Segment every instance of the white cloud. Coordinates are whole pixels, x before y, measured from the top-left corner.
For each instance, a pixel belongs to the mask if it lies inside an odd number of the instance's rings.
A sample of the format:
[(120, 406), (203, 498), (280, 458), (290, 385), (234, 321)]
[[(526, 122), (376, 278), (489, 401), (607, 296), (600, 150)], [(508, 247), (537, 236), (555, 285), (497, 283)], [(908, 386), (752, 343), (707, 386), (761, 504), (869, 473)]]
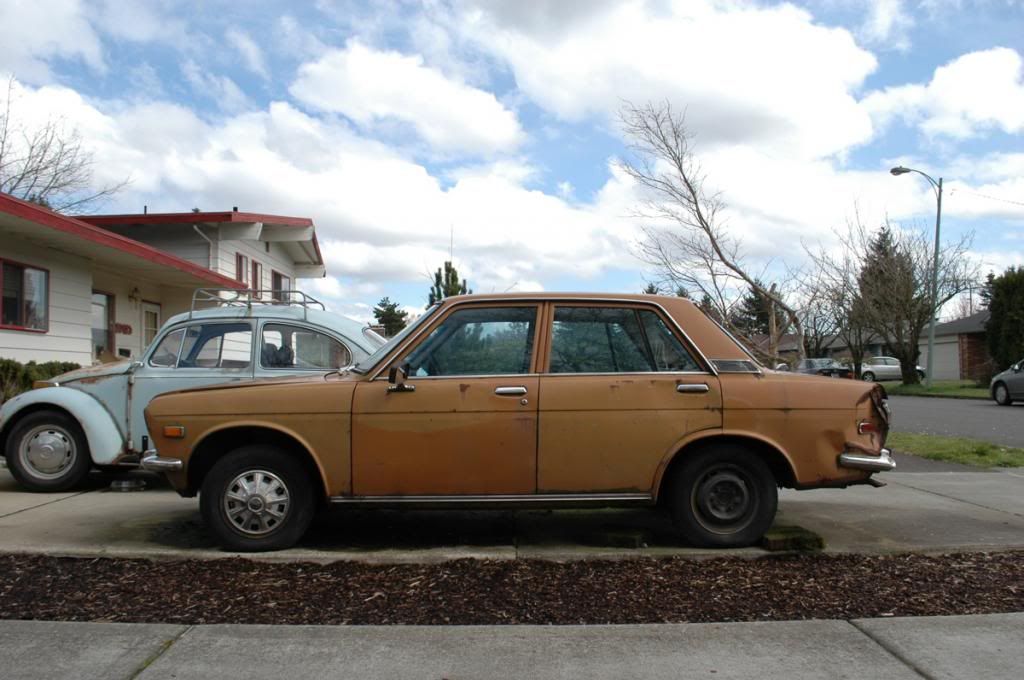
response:
[(579, 121), (591, 116), (613, 118), (624, 99), (638, 102), (666, 98), (687, 111), (687, 119), (704, 144), (755, 143), (790, 156), (813, 158), (840, 153), (871, 138), (872, 123), (853, 95), (877, 65), (874, 56), (857, 46), (849, 31), (821, 26), (805, 11), (788, 4), (773, 7), (695, 0), (666, 4), (637, 1), (621, 3), (519, 3), (515, 8), (497, 3), (467, 3), (453, 23), (462, 34), (509, 65), (519, 87), (531, 100), (564, 120)]
[(1014, 135), (1024, 131), (1024, 60), (1018, 52), (1009, 48), (995, 48), (966, 54), (936, 69), (929, 84), (907, 84), (872, 93), (864, 99), (864, 106), (880, 124), (885, 125), (898, 118), (909, 124), (916, 125), (929, 137), (945, 136), (957, 139), (969, 138), (993, 129)]
[(232, 27), (227, 30), (225, 36), (229, 44), (239, 53), (247, 69), (265, 79), (270, 77), (261, 48), (245, 31)]
[(858, 35), (867, 43), (884, 48), (906, 51), (911, 47), (909, 32), (914, 26), (914, 20), (906, 11), (903, 0), (871, 0), (865, 20), (858, 31)]
[(0, 70), (14, 73), (23, 81), (37, 83), (50, 81), (51, 75), (48, 60), (55, 57), (81, 60), (94, 71), (101, 72), (106, 68), (100, 39), (88, 21), (82, 3), (77, 0), (4, 0), (0, 5)]
[(331, 51), (315, 61), (301, 65), (297, 80), (290, 86), (290, 93), (300, 101), (319, 110), (340, 113), (367, 128), (377, 122), (398, 121), (411, 127), (437, 151), (485, 154), (515, 149), (524, 139), (524, 133), (514, 113), (501, 104), (493, 94), (445, 77), (440, 71), (424, 64), (422, 57), (405, 55), (392, 51), (378, 51), (353, 40), (343, 49)]
[(214, 101), (219, 110), (226, 112), (237, 112), (246, 109), (249, 103), (246, 95), (230, 77), (211, 73), (207, 71), (192, 59), (186, 59), (182, 65), (182, 73), (197, 95)]

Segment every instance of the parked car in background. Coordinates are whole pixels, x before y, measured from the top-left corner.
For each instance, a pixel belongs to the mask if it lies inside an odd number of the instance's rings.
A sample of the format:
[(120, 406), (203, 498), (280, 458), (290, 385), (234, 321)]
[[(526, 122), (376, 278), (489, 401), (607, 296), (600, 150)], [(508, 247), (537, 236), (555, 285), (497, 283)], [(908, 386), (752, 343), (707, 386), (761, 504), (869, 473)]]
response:
[(1024, 400), (1024, 359), (1022, 359), (994, 377), (990, 381), (990, 392), (994, 400), (1001, 405), (1011, 405), (1014, 400)]
[[(199, 289), (193, 297), (192, 311), (169, 318), (139, 360), (118, 362), (76, 370), (36, 384), (37, 389), (12, 398), (0, 407), (0, 445), (11, 473), (22, 486), (33, 491), (59, 491), (76, 487), (94, 466), (135, 465), (151, 439), (144, 420), (144, 409), (152, 397), (168, 391), (230, 381), (238, 382), (280, 375), (319, 374), (363, 360), (386, 341), (357, 322), (325, 311), (322, 304), (298, 291), (282, 291), (272, 296), (247, 291)], [(204, 302), (218, 305), (209, 309), (195, 309)]]
[(798, 361), (792, 372), (813, 375), (818, 375), (836, 378), (844, 378), (848, 379), (853, 377), (853, 371), (848, 367), (842, 365), (830, 358), (811, 358)]
[(226, 549), (248, 551), (284, 549), (302, 538), (316, 508), (329, 504), (398, 507), (486, 507), (659, 506), (669, 510), (682, 536), (695, 545), (725, 547), (749, 545), (759, 541), (775, 517), (778, 487), (805, 488), (876, 484), (870, 475), (895, 467), (887, 448), (888, 411), (882, 386), (763, 370), (741, 345), (690, 302), (677, 296), (549, 294), (462, 295), (443, 300), (353, 369), (319, 376), (186, 390), (156, 397), (145, 410), (154, 448), (143, 457), (143, 468), (163, 472), (181, 496), (198, 496), (204, 521)]
[[(862, 365), (861, 375), (863, 380), (868, 382), (890, 380), (902, 380), (901, 362), (897, 358), (889, 357), (879, 356), (865, 359)], [(920, 366), (915, 366), (920, 379), (924, 380), (925, 374), (925, 370)]]

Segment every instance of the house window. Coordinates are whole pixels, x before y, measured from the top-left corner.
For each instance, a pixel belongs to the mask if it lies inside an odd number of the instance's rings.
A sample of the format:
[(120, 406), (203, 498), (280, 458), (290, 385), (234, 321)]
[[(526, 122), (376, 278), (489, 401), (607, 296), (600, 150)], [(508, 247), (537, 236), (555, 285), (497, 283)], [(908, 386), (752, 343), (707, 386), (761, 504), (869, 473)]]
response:
[(246, 278), (248, 275), (248, 257), (240, 253), (236, 253), (236, 266), (235, 279), (240, 282), (246, 282)]
[(0, 327), (18, 330), (48, 331), (48, 271), (0, 259)]
[(251, 288), (257, 291), (261, 291), (263, 284), (263, 269), (262, 264), (254, 260), (252, 263), (252, 271)]
[(281, 295), (279, 291), (291, 291), (291, 278), (277, 271), (272, 271), (272, 290), (276, 299), (286, 300), (291, 296), (285, 295)]
[(102, 359), (104, 354), (112, 355), (114, 351), (113, 317), (114, 303), (114, 296), (103, 292), (93, 291), (91, 306), (91, 326), (93, 350), (93, 358)]

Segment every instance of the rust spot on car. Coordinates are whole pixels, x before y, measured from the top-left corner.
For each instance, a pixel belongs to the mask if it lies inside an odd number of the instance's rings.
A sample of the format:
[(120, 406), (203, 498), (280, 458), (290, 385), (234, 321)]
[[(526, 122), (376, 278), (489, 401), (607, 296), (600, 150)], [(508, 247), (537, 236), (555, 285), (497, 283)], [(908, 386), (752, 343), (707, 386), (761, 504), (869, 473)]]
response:
[(460, 383), (459, 388), (461, 393), (465, 393), (470, 387), (470, 385), (466, 383)]

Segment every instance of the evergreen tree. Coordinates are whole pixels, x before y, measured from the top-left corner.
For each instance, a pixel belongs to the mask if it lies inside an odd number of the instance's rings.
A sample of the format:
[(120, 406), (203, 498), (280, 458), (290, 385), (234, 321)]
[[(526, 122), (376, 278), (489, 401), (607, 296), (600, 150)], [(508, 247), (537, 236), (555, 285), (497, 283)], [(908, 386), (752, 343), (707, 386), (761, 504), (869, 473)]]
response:
[(690, 300), (692, 300), (691, 296), (689, 292), (685, 286), (679, 285), (676, 290), (675, 293), (676, 296)]
[(985, 282), (979, 292), (980, 301), (979, 305), (981, 309), (990, 309), (992, 298), (992, 290), (996, 278), (994, 273), (990, 271), (987, 275)]
[(653, 283), (648, 283), (642, 292), (645, 294), (656, 295), (660, 293), (659, 289), (657, 285)]
[(390, 301), (389, 297), (383, 297), (373, 311), (374, 316), (378, 323), (384, 327), (384, 333), (386, 337), (392, 337), (403, 329), (407, 324), (408, 312), (399, 309), (398, 303)]
[(465, 278), (460, 281), (456, 268), (453, 266), (451, 261), (445, 261), (443, 269), (439, 267), (434, 276), (434, 281), (429, 294), (429, 304), (433, 304), (451, 296), (469, 294), (473, 292), (468, 288)]
[(989, 351), (998, 369), (1003, 369), (1024, 357), (1024, 267), (1010, 267), (1000, 276), (991, 278), (991, 301), (989, 307), (991, 315), (986, 325), (986, 334)]

